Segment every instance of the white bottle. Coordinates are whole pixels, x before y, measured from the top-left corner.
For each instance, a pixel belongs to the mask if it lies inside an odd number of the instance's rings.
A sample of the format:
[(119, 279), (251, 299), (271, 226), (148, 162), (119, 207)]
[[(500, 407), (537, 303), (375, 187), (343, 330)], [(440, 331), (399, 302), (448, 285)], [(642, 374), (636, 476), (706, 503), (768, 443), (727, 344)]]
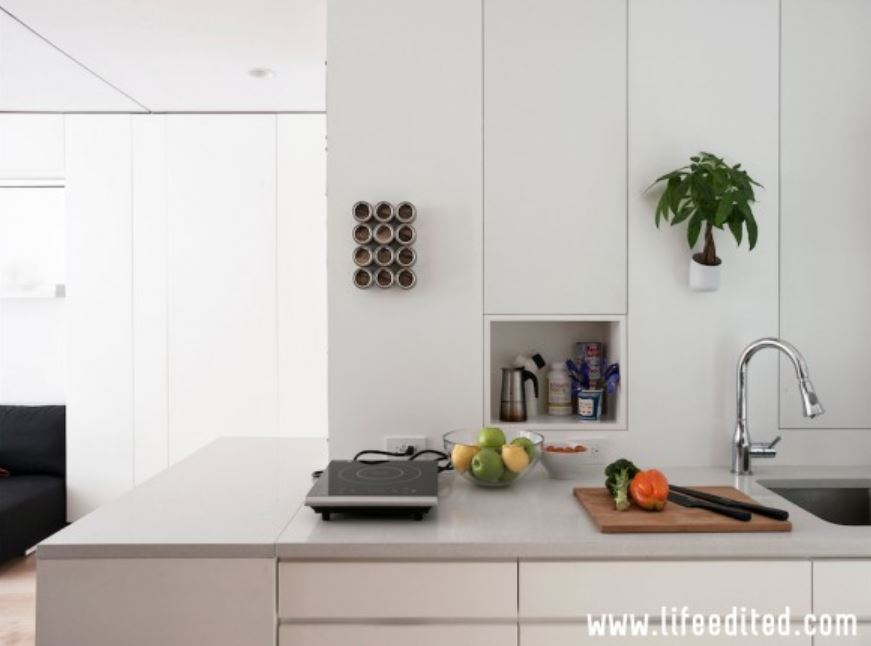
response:
[(555, 416), (570, 416), (572, 413), (571, 396), (571, 379), (565, 364), (552, 363), (551, 369), (547, 375), (548, 391), (548, 415)]

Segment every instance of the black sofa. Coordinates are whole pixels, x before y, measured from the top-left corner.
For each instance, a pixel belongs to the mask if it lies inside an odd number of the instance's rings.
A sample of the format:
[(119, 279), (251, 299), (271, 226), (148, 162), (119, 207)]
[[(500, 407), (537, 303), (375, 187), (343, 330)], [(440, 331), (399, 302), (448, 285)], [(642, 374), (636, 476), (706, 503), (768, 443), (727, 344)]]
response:
[(23, 554), (27, 550), (66, 525), (65, 436), (65, 406), (16, 406), (0, 405), (0, 469), (8, 471), (9, 476), (0, 476), (0, 562)]

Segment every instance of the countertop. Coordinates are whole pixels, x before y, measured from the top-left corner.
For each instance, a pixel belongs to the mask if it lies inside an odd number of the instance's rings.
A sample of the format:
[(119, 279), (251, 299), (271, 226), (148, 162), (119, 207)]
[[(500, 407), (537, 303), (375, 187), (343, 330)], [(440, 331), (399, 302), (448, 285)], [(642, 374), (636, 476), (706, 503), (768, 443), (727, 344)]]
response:
[(311, 483), (311, 471), (325, 465), (327, 451), (324, 439), (226, 438), (217, 441), (46, 540), (38, 549), (38, 558), (115, 558), (198, 557), (316, 559), (645, 559), (766, 559), (871, 558), (871, 527), (848, 527), (831, 524), (815, 517), (758, 484), (757, 480), (803, 478), (871, 478), (871, 467), (799, 467), (756, 465), (755, 476), (734, 477), (726, 468), (669, 467), (663, 469), (671, 481), (685, 485), (734, 485), (759, 501), (789, 510), (794, 527), (791, 533), (601, 535), (572, 495), (573, 486), (602, 485), (602, 466), (590, 465), (589, 474), (577, 481), (549, 480), (542, 466), (508, 489), (481, 489), (451, 472), (440, 475), (440, 501), (424, 520), (338, 517), (326, 522), (302, 504)]
[(473, 559), (596, 559), (604, 560), (673, 559), (750, 559), (871, 558), (871, 527), (843, 527), (821, 520), (758, 484), (757, 479), (822, 478), (870, 478), (871, 468), (757, 467), (755, 476), (734, 477), (727, 468), (662, 468), (672, 483), (687, 485), (732, 485), (764, 504), (789, 510), (794, 531), (786, 533), (648, 534), (601, 534), (571, 493), (574, 486), (600, 486), (604, 484), (603, 467), (590, 465), (590, 474), (577, 481), (552, 480), (540, 465), (522, 481), (507, 489), (483, 489), (450, 472), (441, 475), (439, 505), (422, 522), (404, 519), (376, 520), (337, 517), (326, 522), (308, 508), (297, 514), (280, 537), (275, 548), (280, 559), (417, 559), (440, 558)]
[(327, 461), (327, 441), (320, 439), (271, 438), (221, 438), (136, 487), (116, 500), (99, 508), (38, 545), (38, 558), (233, 557), (274, 557), (275, 540), (300, 507), (311, 484), (311, 471)]

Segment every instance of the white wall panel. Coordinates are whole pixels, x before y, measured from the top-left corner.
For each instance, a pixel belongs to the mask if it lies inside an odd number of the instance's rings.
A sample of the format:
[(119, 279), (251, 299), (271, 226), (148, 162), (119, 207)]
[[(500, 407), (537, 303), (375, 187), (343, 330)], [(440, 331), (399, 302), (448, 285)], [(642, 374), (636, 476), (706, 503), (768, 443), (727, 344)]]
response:
[(0, 114), (0, 179), (41, 178), (63, 178), (64, 160), (64, 117), (59, 115), (16, 114)]
[(792, 365), (782, 364), (781, 424), (787, 428), (871, 428), (871, 400), (867, 393), (871, 377), (871, 293), (868, 282), (871, 272), (871, 256), (867, 253), (871, 235), (867, 191), (871, 170), (871, 4), (865, 0), (787, 0), (783, 1), (782, 162), (781, 329), (783, 336), (798, 346), (807, 359), (814, 384), (827, 411), (825, 416), (812, 420), (803, 418)]
[(493, 313), (576, 314), (626, 312), (626, 2), (611, 0), (544, 0), (489, 0), (485, 1), (484, 70), (485, 312)]
[[(465, 0), (333, 0), (329, 8), (328, 136), (329, 352), (330, 444), (332, 457), (350, 457), (357, 449), (381, 447), (385, 434), (427, 435), (436, 447), (444, 431), (477, 423), (482, 417), (482, 299), (481, 4)], [(351, 205), (359, 200), (411, 200), (418, 206), (418, 284), (413, 290), (360, 290), (352, 286)]]
[[(0, 404), (60, 404), (64, 402), (64, 353), (65, 323), (63, 299), (13, 299), (0, 297)], [(65, 257), (66, 253), (65, 217), (66, 211), (64, 191), (59, 188), (8, 188), (0, 188), (0, 294), (19, 291), (33, 284), (49, 287), (66, 281)]]
[(274, 116), (171, 115), (166, 117), (167, 163), (168, 272), (168, 339), (170, 462), (176, 461), (215, 438), (226, 435), (249, 436), (276, 435), (277, 429), (276, 290), (276, 208), (275, 144), (276, 120)]
[(326, 144), (325, 117), (321, 115), (277, 115), (277, 277), (279, 434), (295, 436), (327, 436), (327, 352), (326, 179)]
[[(743, 346), (758, 337), (777, 334), (778, 204), (778, 0), (632, 0), (629, 4), (629, 336), (632, 377), (628, 441), (639, 461), (669, 464), (729, 464), (729, 436), (735, 423), (735, 363)], [(716, 232), (718, 254), (723, 260), (723, 283), (719, 292), (695, 293), (686, 286), (689, 257), (684, 226), (656, 230), (653, 216), (658, 192), (644, 190), (658, 176), (687, 162), (689, 156), (701, 150), (722, 154), (730, 161), (741, 162), (764, 187), (755, 208), (760, 231), (757, 249), (748, 254), (746, 243), (739, 249), (728, 233)], [(751, 413), (757, 441), (776, 435), (777, 360), (772, 352), (755, 358), (751, 378)]]
[(133, 266), (134, 444), (135, 458), (134, 479), (138, 484), (168, 465), (167, 352), (167, 227), (165, 117), (161, 115), (137, 116), (132, 117), (132, 188)]
[(67, 353), (67, 446), (69, 516), (73, 519), (126, 491), (133, 483), (133, 401), (131, 163), (131, 135), (130, 116), (68, 116), (66, 122), (67, 215), (68, 220)]

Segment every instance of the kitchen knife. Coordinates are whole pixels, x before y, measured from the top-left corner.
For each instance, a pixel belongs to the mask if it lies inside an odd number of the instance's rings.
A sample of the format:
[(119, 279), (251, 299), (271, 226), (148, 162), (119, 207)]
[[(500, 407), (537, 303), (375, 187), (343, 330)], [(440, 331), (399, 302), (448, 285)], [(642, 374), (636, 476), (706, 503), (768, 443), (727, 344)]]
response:
[(668, 500), (676, 504), (689, 508), (699, 508), (733, 518), (737, 520), (746, 522), (751, 519), (751, 513), (747, 511), (690, 497), (675, 491), (669, 491)]
[(789, 512), (785, 510), (763, 506), (758, 504), (739, 501), (709, 493), (693, 489), (675, 485), (670, 485), (670, 489), (676, 492), (683, 494), (709, 502), (739, 509), (778, 520), (784, 521), (789, 518)]

